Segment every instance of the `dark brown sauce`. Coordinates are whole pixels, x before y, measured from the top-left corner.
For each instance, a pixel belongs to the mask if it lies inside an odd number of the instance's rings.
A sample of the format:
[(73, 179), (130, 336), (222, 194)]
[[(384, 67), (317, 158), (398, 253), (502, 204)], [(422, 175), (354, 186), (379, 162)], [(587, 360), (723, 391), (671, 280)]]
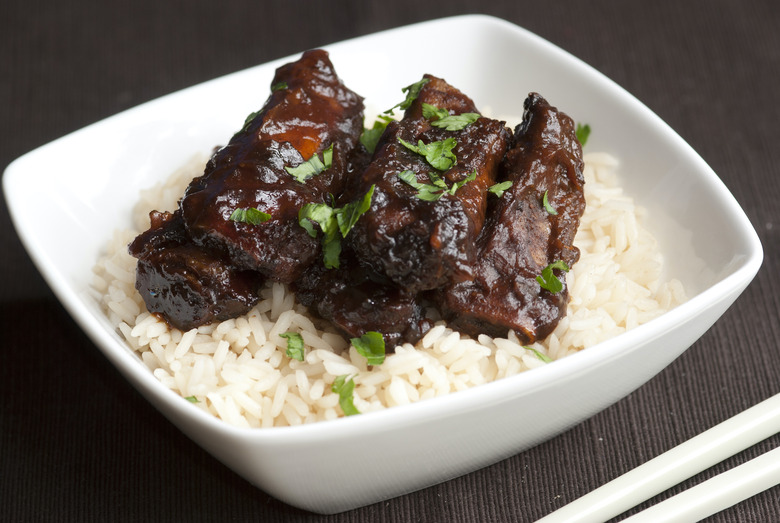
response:
[[(564, 289), (556, 294), (543, 289), (535, 280), (545, 266), (560, 259), (571, 267), (580, 254), (572, 244), (584, 207), (581, 149), (571, 119), (534, 93), (527, 97), (523, 121), (512, 134), (503, 122), (481, 116), (461, 130), (441, 130), (422, 114), (426, 103), (455, 115), (478, 112), (471, 99), (441, 79), (426, 74), (427, 82), (400, 121), (389, 123), (372, 156), (358, 141), (363, 128), (363, 99), (343, 85), (324, 51), (314, 50), (278, 69), (272, 84), (283, 87), (273, 91), (260, 111), (209, 160), (203, 175), (191, 181), (175, 213), (152, 213), (152, 227), (131, 243), (129, 252), (139, 260), (136, 286), (150, 311), (183, 330), (246, 313), (258, 300), (259, 289), (268, 280), (290, 283), (300, 302), (352, 338), (371, 330), (383, 333), (389, 351), (402, 342), (417, 342), (432, 325), (424, 313), (428, 306), (437, 307), (450, 324), (466, 334), (504, 336), (511, 328), (526, 343), (549, 335), (565, 310), (568, 294), (563, 273), (557, 272)], [(338, 206), (354, 200), (374, 187), (372, 203), (342, 242), (338, 268), (324, 268), (321, 239), (311, 237), (298, 221), (299, 209), (312, 202)], [(400, 143), (399, 138), (413, 144), (455, 139), (456, 164), (442, 171)], [(431, 202), (418, 198), (417, 189), (398, 178), (398, 172), (413, 171), (421, 184), (439, 176), (447, 186), (463, 185)], [(301, 183), (286, 171), (333, 146), (332, 166)], [(268, 221), (255, 225), (227, 219), (238, 208), (255, 208), (272, 216)], [(487, 190), (499, 181), (513, 182), (501, 198)], [(544, 192), (559, 214), (549, 214), (541, 204)]]

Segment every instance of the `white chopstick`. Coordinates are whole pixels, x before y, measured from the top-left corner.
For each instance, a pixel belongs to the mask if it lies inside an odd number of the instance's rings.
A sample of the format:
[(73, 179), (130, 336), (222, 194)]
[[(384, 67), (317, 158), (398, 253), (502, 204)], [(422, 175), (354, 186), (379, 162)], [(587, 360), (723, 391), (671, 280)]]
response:
[(780, 448), (777, 448), (665, 500), (623, 521), (637, 523), (644, 522), (651, 523), (679, 521), (683, 522), (698, 521), (780, 483)]
[[(664, 453), (541, 519), (536, 523), (600, 523), (620, 514), (676, 484), (757, 443), (780, 431), (780, 393)], [(642, 521), (646, 512), (652, 515), (643, 521), (671, 521), (674, 514), (686, 513), (685, 521), (695, 520), (694, 511), (699, 510), (705, 517), (758, 493), (780, 482), (780, 453), (776, 449), (684, 492), (636, 515), (632, 521)]]

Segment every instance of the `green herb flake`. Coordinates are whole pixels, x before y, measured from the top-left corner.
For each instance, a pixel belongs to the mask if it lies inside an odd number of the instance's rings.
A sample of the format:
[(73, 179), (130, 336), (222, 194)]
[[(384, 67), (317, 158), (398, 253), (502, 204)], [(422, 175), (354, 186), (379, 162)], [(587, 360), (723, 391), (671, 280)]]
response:
[(465, 184), (476, 179), (476, 170), (466, 176), (463, 180), (456, 182), (450, 187), (447, 186), (445, 181), (435, 173), (427, 173), (432, 184), (423, 183), (418, 181), (415, 173), (411, 170), (407, 170), (396, 174), (402, 181), (414, 188), (418, 191), (416, 195), (419, 199), (426, 201), (436, 201), (445, 193), (452, 195)]
[(307, 203), (300, 208), (298, 217), (299, 223), (313, 239), (317, 237), (317, 233), (312, 224), (314, 223), (318, 224), (323, 234), (321, 242), (323, 247), (324, 263), (327, 268), (338, 268), (339, 264), (339, 257), (341, 250), (338, 223), (335, 217), (335, 209), (327, 204), (323, 203)]
[(281, 81), (271, 86), (271, 92), (274, 92), (287, 89), (288, 85), (285, 81)]
[(246, 117), (241, 129), (237, 132), (236, 132), (234, 136), (238, 135), (242, 132), (244, 132), (248, 131), (250, 126), (252, 122), (260, 113), (260, 111), (256, 111), (251, 113)]
[(361, 199), (346, 204), (335, 212), (336, 218), (342, 237), (346, 237), (350, 230), (357, 222), (361, 215), (369, 210), (375, 188), (373, 184)]
[(427, 103), (422, 103), (422, 111), (423, 117), (429, 120), (438, 120), (445, 117), (449, 116), (449, 112), (445, 109), (441, 109)]
[(563, 260), (559, 260), (552, 263), (543, 269), (541, 275), (535, 278), (542, 288), (553, 294), (560, 292), (563, 288), (563, 284), (552, 271), (555, 269), (563, 270), (565, 272), (569, 272), (569, 268)]
[(546, 211), (551, 215), (557, 215), (558, 213), (556, 209), (549, 203), (548, 196), (548, 191), (545, 191), (543, 195), (542, 202), (543, 205)]
[(271, 219), (272, 216), (253, 207), (247, 208), (236, 208), (228, 219), (231, 221), (241, 223), (246, 223), (252, 225), (258, 225)]
[(285, 170), (299, 182), (304, 183), (309, 178), (318, 174), (331, 167), (332, 163), (333, 143), (328, 148), (324, 150), (322, 159), (315, 153), (311, 158), (294, 167), (285, 166)]
[(323, 254), (323, 260), (326, 268), (338, 268), (341, 249), (341, 238), (345, 238), (360, 217), (369, 210), (375, 188), (373, 184), (364, 196), (339, 208), (334, 207), (325, 203), (307, 203), (299, 209), (298, 217), (299, 225), (304, 228), (311, 237), (316, 238), (317, 234), (314, 224), (318, 225), (323, 234), (322, 240)]
[(382, 334), (374, 331), (368, 331), (359, 338), (351, 338), (351, 343), (358, 353), (366, 358), (369, 365), (381, 365), (385, 359), (385, 342)]
[(194, 396), (188, 396), (184, 398), (186, 400), (191, 403), (200, 403), (196, 396), (192, 395)]
[(497, 183), (488, 188), (489, 192), (494, 194), (500, 198), (512, 185), (513, 181), (506, 181)]
[(372, 128), (370, 129), (365, 128), (361, 134), (360, 139), (361, 143), (370, 154), (374, 153), (377, 145), (388, 124), (395, 120), (388, 116), (380, 115), (374, 123)]
[(399, 172), (397, 175), (401, 180), (417, 190), (418, 192), (416, 196), (425, 201), (437, 201), (444, 193), (443, 188), (438, 186), (419, 182), (417, 180), (416, 174), (410, 170)]
[(458, 131), (477, 121), (481, 115), (477, 113), (463, 113), (456, 115), (450, 115), (432, 122), (433, 127), (442, 128), (447, 131)]
[(456, 191), (462, 187), (467, 183), (475, 180), (477, 175), (476, 169), (468, 175), (463, 180), (454, 183), (452, 187), (448, 190), (449, 194), (454, 195)]
[(588, 124), (584, 124), (577, 123), (575, 132), (576, 136), (582, 147), (585, 146), (591, 132), (591, 128)]
[(398, 140), (404, 147), (424, 157), (429, 164), (440, 171), (445, 171), (456, 165), (457, 159), (452, 150), (457, 146), (457, 141), (451, 137), (440, 141), (436, 141), (426, 144), (420, 139), (416, 145), (407, 142), (399, 137)]
[(348, 374), (337, 376), (332, 385), (331, 391), (339, 395), (339, 404), (343, 412), (347, 416), (361, 414), (354, 405), (354, 399), (353, 395), (355, 384), (351, 377), (347, 380)]
[(431, 80), (427, 78), (422, 78), (421, 80), (401, 89), (406, 95), (405, 100), (385, 111), (384, 114), (390, 114), (397, 108), (404, 110), (408, 109), (414, 101), (419, 95), (420, 91), (424, 85), (428, 83)]
[(443, 129), (447, 131), (458, 131), (463, 129), (478, 119), (481, 115), (477, 113), (463, 113), (456, 115), (450, 115), (447, 110), (438, 108), (430, 104), (422, 103), (422, 109), (423, 117), (431, 121), (432, 126)]
[(296, 332), (286, 332), (278, 335), (287, 340), (286, 356), (299, 361), (304, 361), (304, 342), (301, 334)]
[(542, 353), (536, 349), (530, 346), (523, 346), (525, 349), (533, 353), (537, 358), (545, 363), (551, 363), (553, 360), (548, 356)]

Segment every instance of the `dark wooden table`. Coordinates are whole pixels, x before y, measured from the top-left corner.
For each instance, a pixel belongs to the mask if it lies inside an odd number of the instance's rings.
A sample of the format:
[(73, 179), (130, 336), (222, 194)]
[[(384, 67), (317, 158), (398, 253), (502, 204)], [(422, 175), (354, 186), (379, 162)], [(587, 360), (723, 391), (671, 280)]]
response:
[[(4, 201), (0, 206), (0, 316), (6, 337), (0, 344), (0, 521), (532, 521), (689, 438), (780, 391), (779, 259), (780, 255), (780, 144), (780, 4), (773, 1), (620, 2), (568, 0), (546, 3), (521, 0), (437, 1), (223, 2), (192, 0), (138, 0), (134, 2), (7, 0), (0, 4), (0, 168), (35, 147), (127, 108), (202, 81), (317, 46), (410, 23), (459, 14), (480, 12), (505, 18), (544, 37), (605, 73), (654, 110), (687, 140), (716, 171), (746, 211), (765, 247), (765, 261), (755, 281), (716, 325), (666, 370), (630, 396), (571, 430), (535, 448), (477, 472), (425, 490), (335, 516), (320, 517), (294, 509), (257, 490), (190, 441), (135, 392), (76, 327), (38, 275), (13, 231)], [(712, 517), (713, 521), (780, 521), (780, 488), (776, 487)], [(780, 444), (775, 436), (652, 500), (663, 499)], [(420, 43), (421, 49), (447, 47), (447, 36), (440, 41)]]

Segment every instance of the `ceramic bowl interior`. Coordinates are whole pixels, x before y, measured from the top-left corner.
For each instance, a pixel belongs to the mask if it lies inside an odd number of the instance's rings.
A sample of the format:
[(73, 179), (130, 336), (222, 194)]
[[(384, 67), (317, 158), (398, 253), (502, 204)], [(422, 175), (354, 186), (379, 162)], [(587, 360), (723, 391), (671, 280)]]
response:
[[(259, 487), (289, 504), (317, 512), (333, 513), (385, 499), (455, 477), (522, 451), (585, 419), (634, 390), (666, 366), (710, 327), (754, 277), (763, 256), (757, 236), (739, 205), (703, 160), (657, 116), (611, 81), (567, 53), (517, 26), (486, 16), (460, 16), (415, 25), (327, 46), (337, 71), (349, 87), (366, 97), (367, 106), (382, 110), (400, 101), (400, 89), (428, 72), (444, 78), (495, 114), (521, 115), (523, 99), (533, 90), (593, 130), (588, 149), (610, 153), (620, 158), (622, 186), (648, 210), (648, 227), (656, 235), (666, 256), (669, 274), (684, 282), (691, 300), (662, 317), (616, 338), (539, 369), (473, 389), (403, 407), (308, 426), (254, 430), (231, 427), (197, 409), (158, 382), (116, 333), (88, 292), (92, 267), (114, 229), (130, 227), (130, 211), (140, 192), (187, 162), (196, 153), (207, 153), (226, 139), (264, 100), (276, 67), (297, 57), (288, 57), (195, 86), (134, 108), (59, 139), (16, 160), (4, 173), (4, 190), (17, 232), (40, 271), (72, 316), (129, 381), (187, 435)], [(437, 34), (462, 34), (449, 53), (438, 54), (434, 64), (419, 54), (416, 43)]]

